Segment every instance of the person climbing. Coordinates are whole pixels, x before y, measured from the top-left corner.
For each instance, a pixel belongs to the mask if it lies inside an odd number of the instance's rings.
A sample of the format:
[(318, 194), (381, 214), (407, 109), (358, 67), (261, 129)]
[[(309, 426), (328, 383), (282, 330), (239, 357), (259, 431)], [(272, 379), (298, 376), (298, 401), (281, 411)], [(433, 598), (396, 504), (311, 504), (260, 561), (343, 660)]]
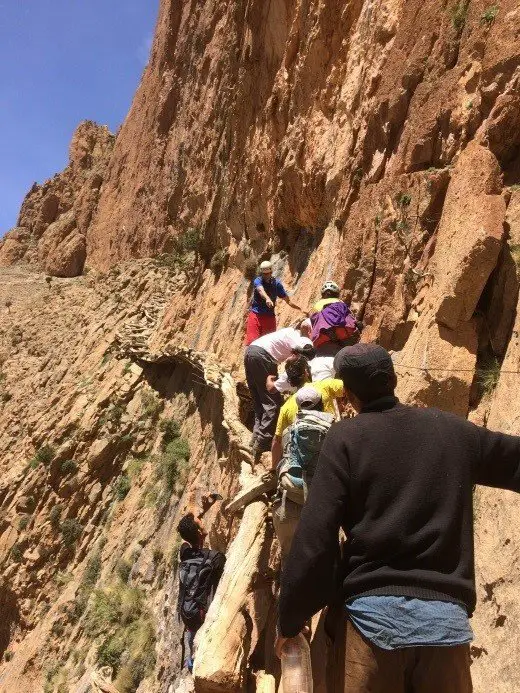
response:
[(336, 356), (336, 371), (358, 416), (336, 423), (326, 436), (310, 492), (283, 568), (279, 606), (279, 634), (274, 648), (279, 655), (287, 639), (295, 637), (312, 615), (336, 598), (334, 574), (340, 549), (338, 535), (341, 526), (348, 538), (340, 569), (340, 637), (336, 636), (336, 653), (344, 664), (344, 689), (346, 693), (376, 692), (381, 693), (468, 693), (472, 690), (469, 649), (472, 633), (469, 621), (476, 603), (473, 543), (473, 485), (478, 484), (520, 492), (520, 437), (493, 432), (435, 408), (417, 408), (401, 404), (395, 396), (396, 377), (390, 354), (376, 344), (360, 344), (342, 349)]
[(322, 287), (321, 292), (322, 299), (315, 304), (310, 312), (311, 330), (311, 338), (316, 349), (318, 357), (333, 357), (342, 347), (353, 344), (359, 341), (361, 332), (363, 328), (363, 323), (356, 319), (348, 304), (341, 300), (339, 287), (334, 281), (326, 281)]
[(177, 609), (179, 618), (184, 623), (183, 643), (183, 664), (191, 673), (193, 666), (193, 652), (195, 635), (202, 625), (222, 574), (225, 563), (225, 554), (203, 547), (207, 535), (202, 522), (203, 516), (217, 500), (223, 500), (221, 495), (214, 493), (202, 496), (200, 510), (193, 501), (189, 505), (186, 513), (178, 523), (177, 530), (184, 541), (179, 552), (179, 592)]
[(283, 456), (277, 467), (278, 484), (272, 507), (273, 526), (281, 547), (282, 561), (288, 556), (295, 530), (314, 475), (320, 449), (324, 439), (334, 419), (332, 414), (324, 411), (322, 395), (314, 387), (304, 386), (295, 394), (295, 400), (298, 410), (294, 423), (285, 429), (282, 436)]
[(328, 280), (322, 285), (321, 292), (321, 299), (315, 303), (311, 309), (310, 314), (320, 312), (324, 307), (333, 303), (341, 303), (342, 301), (340, 297), (340, 287), (335, 281)]
[(245, 347), (249, 345), (258, 338), (269, 333), (276, 331), (276, 325), (275, 306), (277, 298), (284, 300), (289, 306), (297, 310), (301, 311), (300, 307), (291, 301), (281, 281), (273, 276), (272, 263), (264, 260), (260, 265), (260, 275), (253, 281), (253, 293), (246, 323)]
[[(312, 383), (309, 363), (304, 355), (298, 355), (286, 363), (286, 371), (289, 383), (298, 390), (304, 386), (308, 386), (318, 392), (321, 396), (324, 411), (334, 416), (336, 412), (334, 405), (334, 400), (343, 398), (344, 390), (342, 380), (330, 378)], [(271, 470), (276, 470), (283, 453), (282, 439), (283, 433), (295, 420), (298, 413), (298, 406), (296, 395), (291, 395), (282, 406), (279, 413), (271, 446)]]
[(246, 380), (252, 397), (255, 416), (252, 445), (254, 456), (270, 449), (279, 410), (282, 404), (282, 396), (277, 390), (269, 391), (267, 387), (267, 379), (269, 375), (277, 377), (278, 373), (278, 365), (290, 357), (296, 349), (300, 349), (306, 346), (312, 348), (312, 343), (308, 336), (308, 328), (303, 321), (299, 329), (291, 327), (281, 329), (258, 338), (247, 347), (244, 358)]

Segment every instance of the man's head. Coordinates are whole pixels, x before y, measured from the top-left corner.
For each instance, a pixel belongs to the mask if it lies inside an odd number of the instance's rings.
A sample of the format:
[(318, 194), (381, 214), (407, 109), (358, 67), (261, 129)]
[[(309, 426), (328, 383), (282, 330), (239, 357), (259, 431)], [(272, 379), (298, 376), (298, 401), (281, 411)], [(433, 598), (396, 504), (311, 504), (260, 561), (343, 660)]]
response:
[(285, 369), (288, 381), (292, 387), (299, 388), (307, 382), (310, 382), (311, 378), (310, 368), (306, 357), (300, 354), (296, 354), (287, 360)]
[(393, 395), (397, 382), (395, 371), (390, 355), (381, 345), (372, 344), (357, 344), (353, 346), (345, 347), (338, 352), (334, 360), (334, 366), (336, 377), (342, 379), (346, 393), (354, 406), (358, 410), (370, 402), (385, 396)]
[(311, 386), (304, 386), (298, 390), (295, 396), (296, 401), (299, 410), (305, 409), (310, 410), (323, 411), (323, 402), (321, 394), (316, 389)]
[(321, 289), (321, 295), (322, 299), (329, 298), (339, 298), (340, 293), (340, 289), (338, 285), (333, 281), (328, 280), (324, 283)]
[(203, 545), (205, 533), (199, 521), (194, 517), (193, 513), (189, 513), (182, 517), (178, 524), (177, 529), (182, 539), (190, 544), (193, 548), (199, 548)]
[(299, 329), (300, 333), (303, 337), (308, 337), (309, 339), (311, 334), (312, 328), (312, 324), (310, 319), (306, 318), (300, 322), (298, 329)]
[(260, 273), (263, 279), (267, 279), (271, 278), (272, 274), (272, 266), (271, 262), (267, 261), (263, 261), (260, 265)]

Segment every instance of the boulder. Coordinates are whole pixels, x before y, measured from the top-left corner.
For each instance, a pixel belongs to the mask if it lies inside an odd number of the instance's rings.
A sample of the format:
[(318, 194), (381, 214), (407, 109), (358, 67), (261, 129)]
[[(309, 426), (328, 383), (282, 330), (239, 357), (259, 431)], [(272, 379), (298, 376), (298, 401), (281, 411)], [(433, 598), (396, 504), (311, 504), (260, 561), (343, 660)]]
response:
[(449, 185), (439, 228), (433, 266), (435, 278), (432, 300), (436, 314), (436, 320), (452, 329), (456, 329), (459, 324), (470, 320), (489, 276), (496, 264), (502, 245), (506, 207), (505, 201), (501, 194), (502, 184), (499, 166), (494, 154), (475, 142), (471, 142), (460, 156)]

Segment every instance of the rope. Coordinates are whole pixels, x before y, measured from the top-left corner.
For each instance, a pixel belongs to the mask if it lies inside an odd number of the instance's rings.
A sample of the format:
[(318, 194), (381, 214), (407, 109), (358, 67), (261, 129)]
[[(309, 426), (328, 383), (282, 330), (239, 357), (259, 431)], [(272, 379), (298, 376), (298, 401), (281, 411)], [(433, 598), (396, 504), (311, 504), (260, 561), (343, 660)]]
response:
[[(401, 368), (411, 370), (416, 370), (428, 372), (444, 372), (463, 373), (461, 372), (473, 373), (476, 371), (483, 370), (478, 368), (474, 369), (461, 369), (439, 368), (430, 368), (413, 366), (409, 365), (393, 363), (395, 368)], [(500, 370), (500, 374), (520, 374), (520, 371), (516, 370)]]

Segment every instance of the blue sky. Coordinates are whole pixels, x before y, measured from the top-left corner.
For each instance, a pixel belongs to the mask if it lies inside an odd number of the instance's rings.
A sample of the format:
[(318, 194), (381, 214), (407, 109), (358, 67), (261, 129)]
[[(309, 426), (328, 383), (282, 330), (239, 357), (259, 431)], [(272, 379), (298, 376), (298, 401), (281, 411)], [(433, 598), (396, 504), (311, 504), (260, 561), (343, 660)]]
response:
[(64, 168), (67, 162), (69, 144), (73, 131), (81, 120), (90, 119), (108, 126), (114, 132), (125, 118), (147, 61), (160, 0), (0, 0), (0, 236), (15, 224), (21, 202), (34, 181), (42, 182)]

